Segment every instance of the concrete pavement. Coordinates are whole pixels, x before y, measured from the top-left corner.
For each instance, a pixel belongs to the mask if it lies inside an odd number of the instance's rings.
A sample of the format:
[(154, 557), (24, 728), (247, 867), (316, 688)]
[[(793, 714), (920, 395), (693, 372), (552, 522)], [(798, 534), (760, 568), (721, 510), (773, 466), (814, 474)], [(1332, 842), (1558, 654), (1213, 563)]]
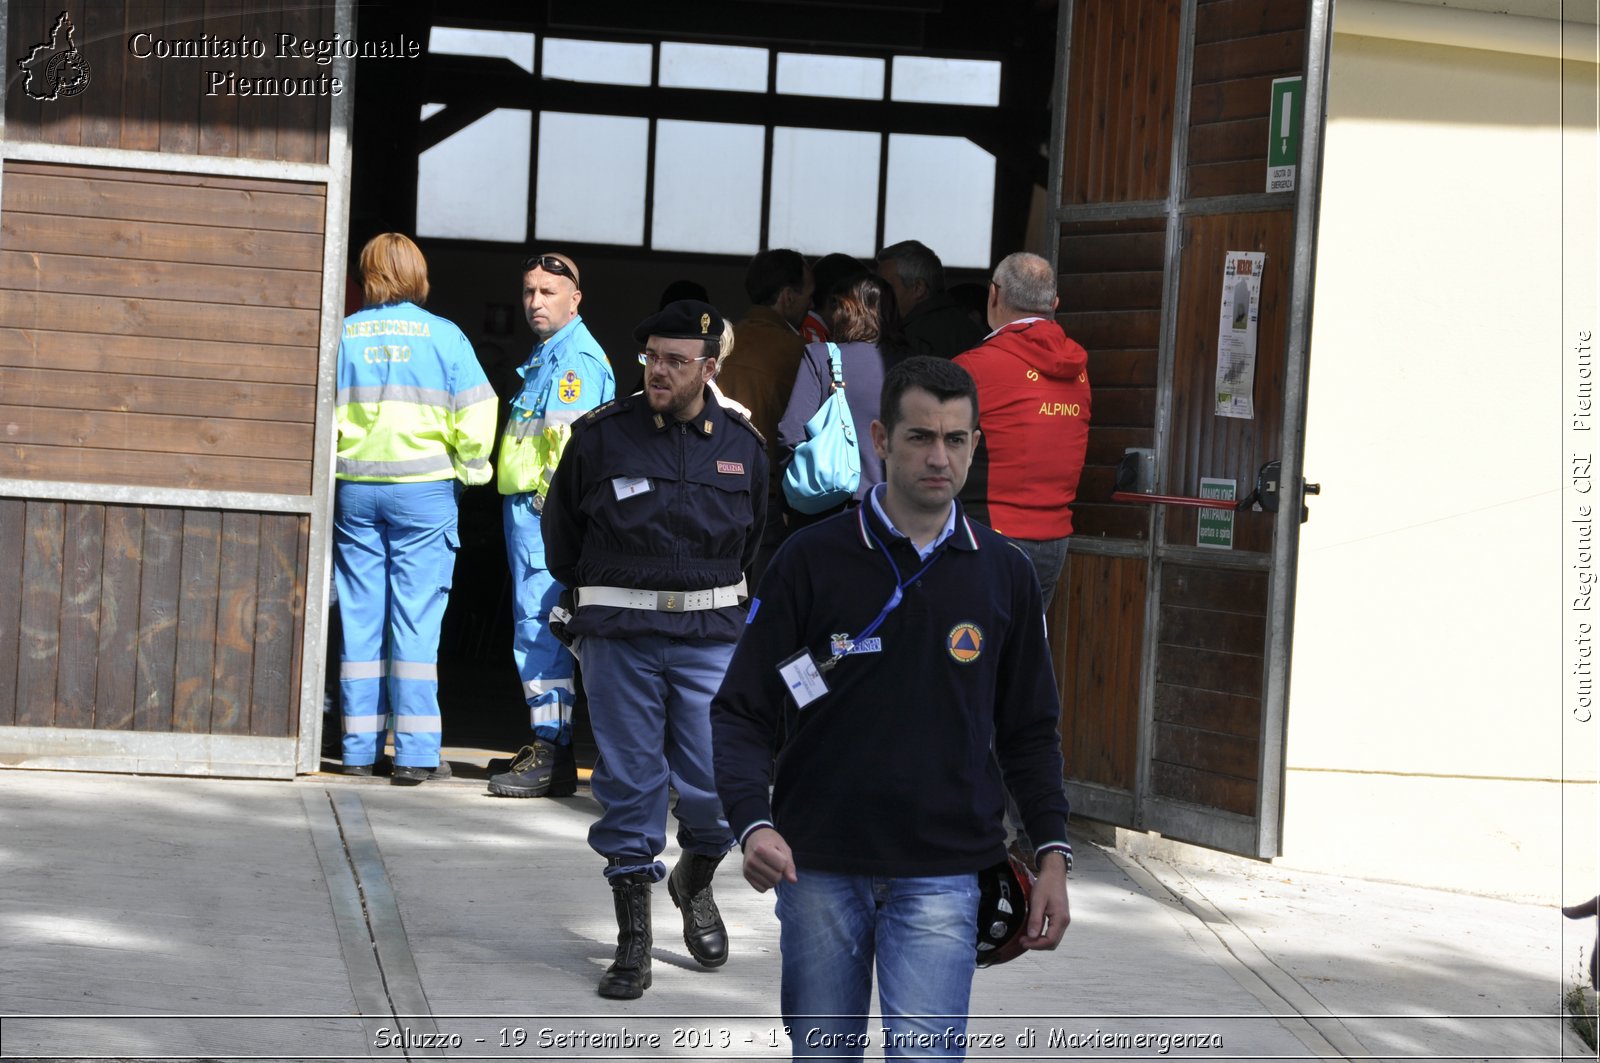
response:
[[(733, 855), (718, 875), (718, 896), (733, 942), (727, 966), (704, 972), (688, 958), (664, 887), (655, 891), (655, 985), (640, 1002), (607, 1002), (593, 992), (616, 938), (609, 894), (584, 835), (597, 810), (585, 788), (574, 799), (517, 801), (488, 797), (470, 765), (456, 759), (458, 779), (411, 788), (323, 774), (285, 783), (0, 770), (0, 1057), (202, 1058), (784, 1059), (789, 1049), (778, 1019), (777, 927), (770, 899), (745, 887)], [(1577, 956), (1563, 956), (1561, 918), (1556, 909), (1294, 872), (1262, 865), (1222, 872), (1133, 855), (1074, 836), (1078, 862), (1070, 881), (1073, 921), (1062, 949), (976, 974), (969, 1058), (1412, 1059), (1594, 1058), (1557, 1014)]]

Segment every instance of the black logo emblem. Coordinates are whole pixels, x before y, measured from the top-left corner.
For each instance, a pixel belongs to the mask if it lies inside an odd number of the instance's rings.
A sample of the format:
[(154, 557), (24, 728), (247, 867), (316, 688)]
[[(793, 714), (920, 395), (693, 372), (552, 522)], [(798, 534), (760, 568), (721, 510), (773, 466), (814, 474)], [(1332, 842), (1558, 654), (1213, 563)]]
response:
[(42, 101), (53, 101), (82, 93), (90, 81), (90, 66), (73, 39), (74, 28), (68, 12), (63, 11), (55, 22), (50, 40), (34, 46), (26, 57), (18, 60), (18, 65), (26, 74), (24, 89), (29, 98)]

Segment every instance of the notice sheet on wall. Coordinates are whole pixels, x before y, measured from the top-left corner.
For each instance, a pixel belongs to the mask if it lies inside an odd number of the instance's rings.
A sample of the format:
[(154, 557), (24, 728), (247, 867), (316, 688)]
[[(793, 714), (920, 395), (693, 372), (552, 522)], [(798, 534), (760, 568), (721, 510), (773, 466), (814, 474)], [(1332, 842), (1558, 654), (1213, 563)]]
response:
[(1260, 279), (1266, 253), (1229, 251), (1226, 255), (1223, 277), (1216, 373), (1216, 416), (1253, 419), (1253, 395), (1257, 350), (1257, 330), (1260, 295)]

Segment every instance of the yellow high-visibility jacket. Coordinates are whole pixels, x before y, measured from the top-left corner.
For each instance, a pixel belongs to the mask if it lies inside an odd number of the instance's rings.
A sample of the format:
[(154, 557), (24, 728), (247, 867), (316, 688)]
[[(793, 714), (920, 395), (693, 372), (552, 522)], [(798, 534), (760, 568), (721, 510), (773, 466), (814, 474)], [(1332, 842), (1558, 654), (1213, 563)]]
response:
[(457, 326), (408, 302), (365, 308), (345, 319), (339, 352), (334, 418), (338, 430), (336, 472), (338, 479), (371, 482), (423, 482), (455, 478), (468, 485), (486, 484), (493, 476), (489, 459), (496, 431), (497, 400), (469, 341)]

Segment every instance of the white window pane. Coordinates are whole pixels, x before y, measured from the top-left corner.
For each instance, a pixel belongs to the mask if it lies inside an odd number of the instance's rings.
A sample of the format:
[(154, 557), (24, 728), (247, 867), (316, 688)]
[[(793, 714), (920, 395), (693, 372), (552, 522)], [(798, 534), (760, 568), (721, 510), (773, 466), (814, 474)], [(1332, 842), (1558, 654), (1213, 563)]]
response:
[(768, 50), (757, 48), (663, 42), (660, 46), (660, 86), (756, 92), (767, 91)]
[(535, 227), (537, 238), (631, 245), (642, 245), (648, 138), (648, 119), (546, 112), (541, 114)]
[(873, 58), (811, 54), (780, 53), (777, 60), (776, 91), (780, 93), (826, 97), (882, 100), (884, 92), (885, 60)]
[(880, 134), (780, 127), (774, 130), (771, 209), (768, 247), (790, 247), (807, 254), (843, 253), (869, 258), (874, 252), (881, 139)]
[(656, 249), (749, 255), (759, 250), (763, 168), (764, 128), (759, 126), (661, 120), (657, 128), (651, 246)]
[(1000, 63), (995, 61), (948, 59), (912, 56), (898, 56), (893, 59), (892, 99), (896, 101), (988, 106), (998, 106), (1000, 86)]
[(474, 30), (437, 26), (430, 29), (429, 52), (434, 53), (507, 58), (532, 74), (536, 38), (534, 34), (508, 31)]
[(531, 136), (531, 114), (526, 110), (497, 109), (420, 154), (418, 163), (416, 232), (421, 236), (524, 242), (526, 236), (529, 148)]
[(890, 137), (884, 237), (885, 246), (906, 239), (918, 239), (933, 249), (946, 266), (986, 268), (991, 264), (992, 218), (995, 181), (995, 157), (963, 138), (895, 134)]
[(542, 77), (557, 80), (640, 86), (649, 86), (651, 82), (651, 45), (643, 44), (547, 38), (544, 45)]
[(444, 110), (446, 105), (439, 103), (427, 103), (422, 105), (421, 110), (421, 117), (424, 121), (436, 114)]

